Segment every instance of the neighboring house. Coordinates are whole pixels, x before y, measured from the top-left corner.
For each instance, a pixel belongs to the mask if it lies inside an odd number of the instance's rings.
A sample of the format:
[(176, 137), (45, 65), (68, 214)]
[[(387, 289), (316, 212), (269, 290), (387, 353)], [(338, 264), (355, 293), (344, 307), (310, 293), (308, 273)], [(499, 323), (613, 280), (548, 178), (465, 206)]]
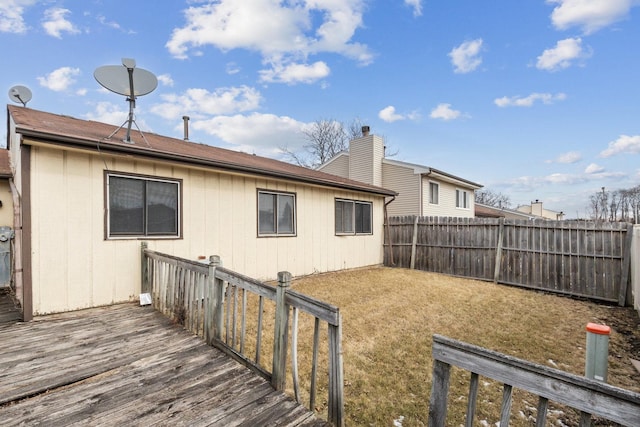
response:
[(503, 208), (496, 207), (475, 202), (475, 216), (478, 218), (495, 218), (518, 219), (525, 219), (527, 220), (540, 219), (535, 216), (511, 209)]
[(391, 189), (397, 192), (398, 196), (387, 208), (388, 214), (392, 216), (408, 215), (458, 217), (475, 217), (474, 204), (475, 190), (482, 188), (482, 185), (444, 172), (433, 168), (385, 158), (384, 140), (378, 136), (369, 134), (369, 127), (363, 126), (363, 137), (350, 140), (349, 149), (338, 154), (318, 168), (318, 170), (369, 184)]
[(383, 229), (385, 198), (391, 199), (396, 192), (376, 186), (257, 156), (148, 133), (132, 133), (132, 142), (123, 142), (124, 128), (109, 138), (116, 126), (8, 105), (8, 148), (10, 152), (17, 195), (20, 199), (22, 230), (16, 256), (21, 265), (22, 276), (15, 285), (20, 288), (26, 321), (35, 315), (79, 309), (138, 299), (140, 291), (140, 247), (143, 240), (151, 249), (194, 260), (206, 260), (209, 255), (220, 255), (224, 266), (249, 276), (264, 279), (275, 278), (278, 271), (287, 270), (295, 276), (379, 264), (383, 262)]
[(532, 201), (530, 205), (522, 205), (516, 208), (517, 211), (522, 212), (526, 214), (534, 216), (539, 219), (556, 220), (563, 220), (565, 214), (561, 210), (560, 212), (547, 209), (543, 208), (543, 202), (536, 199), (535, 201)]

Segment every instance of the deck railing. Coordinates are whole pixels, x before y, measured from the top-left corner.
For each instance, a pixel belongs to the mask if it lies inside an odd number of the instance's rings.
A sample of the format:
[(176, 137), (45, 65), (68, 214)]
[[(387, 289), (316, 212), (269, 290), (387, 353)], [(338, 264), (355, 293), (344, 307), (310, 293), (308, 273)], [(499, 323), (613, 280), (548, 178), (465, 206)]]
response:
[[(142, 248), (142, 292), (151, 294), (154, 307), (206, 341), (252, 369), (265, 378), (278, 390), (285, 390), (287, 383), (287, 364), (290, 336), (291, 374), (294, 397), (301, 404), (300, 367), (298, 362), (299, 312), (309, 315), (314, 325), (309, 386), (309, 407), (313, 412), (317, 406), (319, 355), (324, 350), (320, 345), (321, 322), (327, 323), (327, 343), (326, 352), (328, 376), (327, 393), (327, 419), (337, 426), (344, 426), (343, 366), (341, 343), (341, 316), (338, 308), (289, 289), (292, 275), (287, 272), (278, 272), (278, 286), (274, 287), (224, 268), (218, 256), (212, 256), (208, 263), (188, 260), (146, 249), (144, 242)], [(263, 337), (273, 339), (273, 346), (263, 347)], [(272, 355), (272, 361), (263, 362), (264, 355)], [(267, 335), (269, 328), (273, 329), (272, 336)]]
[(428, 426), (437, 427), (446, 425), (447, 405), (451, 364), (471, 372), (465, 426), (472, 426), (475, 412), (478, 392), (479, 376), (490, 378), (503, 384), (500, 426), (508, 426), (513, 389), (518, 388), (539, 396), (537, 411), (536, 426), (545, 426), (549, 400), (577, 409), (581, 412), (580, 426), (590, 426), (592, 415), (626, 426), (640, 426), (640, 394), (612, 386), (608, 384), (529, 362), (434, 334), (433, 341), (433, 354), (434, 362)]

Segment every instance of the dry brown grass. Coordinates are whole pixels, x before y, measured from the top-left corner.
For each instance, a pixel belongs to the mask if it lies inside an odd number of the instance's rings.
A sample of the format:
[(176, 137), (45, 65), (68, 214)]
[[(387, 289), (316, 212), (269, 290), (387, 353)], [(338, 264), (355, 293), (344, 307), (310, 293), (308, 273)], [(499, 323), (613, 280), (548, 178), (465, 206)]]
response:
[[(431, 347), (432, 334), (439, 334), (580, 375), (584, 372), (585, 348), (585, 327), (588, 322), (604, 323), (612, 327), (610, 346), (609, 383), (640, 392), (640, 376), (630, 363), (629, 356), (640, 358), (636, 345), (640, 340), (637, 315), (632, 309), (608, 306), (473, 280), (454, 278), (433, 273), (380, 267), (311, 276), (294, 280), (293, 289), (339, 306), (343, 317), (343, 343), (347, 426), (392, 426), (394, 420), (404, 416), (403, 427), (426, 425), (432, 372)], [(454, 369), (450, 393), (449, 425), (463, 425), (469, 374)], [(482, 378), (477, 419), (493, 424), (498, 420), (502, 386)], [(525, 418), (535, 412), (536, 399), (519, 391), (514, 397), (512, 412), (512, 425), (532, 425)], [(577, 418), (570, 411), (550, 415), (572, 426)], [(301, 365), (308, 365), (306, 343), (302, 337), (300, 351)], [(303, 336), (311, 334), (311, 322), (302, 322)]]

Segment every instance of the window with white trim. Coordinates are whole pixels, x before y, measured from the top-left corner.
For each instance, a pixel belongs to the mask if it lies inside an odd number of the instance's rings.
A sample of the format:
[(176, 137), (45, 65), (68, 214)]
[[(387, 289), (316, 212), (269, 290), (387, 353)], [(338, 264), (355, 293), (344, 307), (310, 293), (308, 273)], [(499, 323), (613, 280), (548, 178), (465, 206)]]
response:
[(295, 197), (295, 193), (287, 193), (259, 190), (258, 193), (258, 236), (293, 236), (296, 234)]
[(456, 207), (459, 208), (468, 209), (469, 207), (469, 195), (467, 191), (463, 190), (456, 189)]
[(439, 204), (439, 184), (435, 182), (429, 182), (429, 203), (435, 205)]
[(335, 233), (341, 235), (345, 235), (372, 234), (372, 202), (367, 202), (343, 199), (335, 199)]
[(107, 237), (180, 237), (180, 221), (181, 181), (122, 174), (107, 173), (106, 177), (107, 187)]

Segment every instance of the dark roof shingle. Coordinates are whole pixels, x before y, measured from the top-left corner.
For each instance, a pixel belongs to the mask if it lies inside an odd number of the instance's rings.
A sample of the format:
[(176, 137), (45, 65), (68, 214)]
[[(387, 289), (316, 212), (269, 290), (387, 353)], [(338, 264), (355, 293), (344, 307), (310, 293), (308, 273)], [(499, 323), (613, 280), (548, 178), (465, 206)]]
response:
[(8, 105), (8, 113), (15, 123), (16, 131), (24, 136), (50, 143), (99, 150), (106, 152), (123, 152), (141, 156), (209, 167), (211, 168), (266, 176), (291, 180), (312, 184), (390, 196), (396, 195), (394, 191), (283, 162), (276, 160), (199, 143), (195, 143), (151, 133), (143, 132), (144, 138), (136, 128), (131, 130), (130, 136), (131, 142), (123, 142), (126, 135), (126, 128), (119, 129), (114, 135), (108, 138), (116, 130), (114, 125), (49, 113), (18, 106)]

